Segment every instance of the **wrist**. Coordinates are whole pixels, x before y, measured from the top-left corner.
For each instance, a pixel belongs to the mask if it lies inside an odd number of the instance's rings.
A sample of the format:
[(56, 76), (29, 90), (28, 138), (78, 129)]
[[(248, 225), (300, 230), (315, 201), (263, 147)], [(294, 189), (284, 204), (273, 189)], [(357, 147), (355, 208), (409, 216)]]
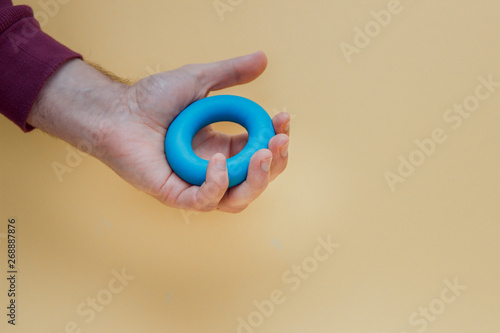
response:
[(114, 106), (120, 99), (127, 87), (126, 85), (116, 82), (84, 62), (78, 59), (73, 59), (60, 66), (44, 85), (35, 101), (28, 117), (29, 124), (61, 139), (79, 148), (83, 147), (94, 155), (99, 152), (99, 139), (102, 135), (100, 127), (103, 119), (109, 116), (108, 113), (113, 111)]

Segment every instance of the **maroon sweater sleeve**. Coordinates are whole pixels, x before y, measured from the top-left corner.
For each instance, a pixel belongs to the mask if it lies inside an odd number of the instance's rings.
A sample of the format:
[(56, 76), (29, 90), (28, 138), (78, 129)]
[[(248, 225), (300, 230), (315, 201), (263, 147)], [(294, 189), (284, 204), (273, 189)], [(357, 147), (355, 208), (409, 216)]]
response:
[(42, 86), (61, 64), (70, 59), (82, 57), (78, 54), (72, 51), (42, 32), (39, 24), (34, 18), (32, 9), (27, 6), (13, 6), (12, 0), (0, 0), (0, 112), (20, 127), (23, 131), (27, 132), (33, 129), (26, 121), (30, 110)]

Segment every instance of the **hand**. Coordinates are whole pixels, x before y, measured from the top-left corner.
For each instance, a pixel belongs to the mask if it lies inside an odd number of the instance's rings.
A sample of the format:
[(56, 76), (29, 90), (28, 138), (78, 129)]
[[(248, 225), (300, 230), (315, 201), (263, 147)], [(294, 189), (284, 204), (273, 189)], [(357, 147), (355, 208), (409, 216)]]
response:
[[(206, 64), (187, 65), (175, 70), (150, 76), (129, 87), (111, 81), (79, 60), (71, 61), (60, 68), (44, 87), (27, 120), (30, 124), (62, 138), (78, 147), (83, 140), (91, 142), (92, 149), (90, 153), (103, 161), (124, 179), (139, 189), (145, 191), (167, 205), (184, 209), (202, 211), (220, 210), (230, 212), (241, 212), (265, 190), (270, 181), (277, 177), (286, 167), (288, 156), (289, 128), (290, 118), (287, 113), (280, 113), (273, 118), (273, 124), (277, 135), (270, 140), (269, 149), (258, 150), (251, 159), (247, 179), (241, 184), (229, 189), (226, 165), (226, 159), (234, 155), (247, 143), (247, 133), (233, 136), (213, 131), (210, 126), (203, 129), (193, 139), (194, 150), (200, 157), (209, 159), (206, 182), (199, 186), (193, 186), (180, 179), (172, 170), (166, 160), (164, 150), (164, 139), (169, 125), (179, 112), (195, 101), (205, 97), (212, 91), (252, 81), (265, 70), (267, 59), (262, 51), (247, 56)], [(80, 113), (80, 117), (63, 114), (52, 111), (47, 106), (54, 104)], [(61, 101), (61, 89), (65, 89), (70, 106)], [(58, 119), (57, 124), (47, 125), (44, 118)], [(76, 126), (76, 131), (63, 130)], [(75, 92), (83, 97), (71, 97)]]

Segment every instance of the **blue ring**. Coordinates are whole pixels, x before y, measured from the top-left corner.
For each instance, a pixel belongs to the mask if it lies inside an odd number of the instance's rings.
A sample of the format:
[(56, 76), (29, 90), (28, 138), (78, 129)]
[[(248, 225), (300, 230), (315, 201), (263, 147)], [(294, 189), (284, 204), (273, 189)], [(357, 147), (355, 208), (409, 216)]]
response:
[(169, 127), (165, 139), (165, 152), (168, 163), (176, 174), (188, 183), (200, 186), (206, 179), (206, 173), (209, 161), (201, 158), (195, 154), (192, 148), (192, 141), (195, 135), (204, 127), (215, 122), (226, 121), (238, 123), (246, 129), (249, 135), (247, 144), (239, 153), (227, 160), (227, 165), (229, 180), (229, 187), (235, 186), (243, 182), (246, 178), (250, 160), (254, 153), (263, 148), (268, 148), (269, 141), (275, 134), (271, 119), (264, 109), (256, 103), (243, 97), (228, 95), (219, 95), (199, 100), (191, 104), (176, 117)]

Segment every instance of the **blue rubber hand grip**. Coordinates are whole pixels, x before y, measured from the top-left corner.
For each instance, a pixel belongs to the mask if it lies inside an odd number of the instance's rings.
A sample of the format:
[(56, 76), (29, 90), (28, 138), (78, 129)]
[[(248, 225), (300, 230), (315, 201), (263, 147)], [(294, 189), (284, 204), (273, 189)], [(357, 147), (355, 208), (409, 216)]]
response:
[(226, 121), (238, 123), (246, 129), (249, 135), (247, 144), (239, 153), (227, 160), (227, 167), (229, 179), (229, 187), (235, 186), (243, 182), (246, 178), (251, 157), (257, 151), (264, 148), (268, 148), (269, 141), (275, 134), (271, 119), (264, 109), (256, 103), (243, 97), (228, 95), (219, 95), (199, 100), (191, 104), (178, 115), (168, 128), (165, 140), (165, 152), (168, 163), (176, 174), (188, 183), (199, 186), (205, 181), (208, 164), (208, 160), (201, 158), (195, 154), (192, 148), (193, 137), (204, 127), (215, 122)]

